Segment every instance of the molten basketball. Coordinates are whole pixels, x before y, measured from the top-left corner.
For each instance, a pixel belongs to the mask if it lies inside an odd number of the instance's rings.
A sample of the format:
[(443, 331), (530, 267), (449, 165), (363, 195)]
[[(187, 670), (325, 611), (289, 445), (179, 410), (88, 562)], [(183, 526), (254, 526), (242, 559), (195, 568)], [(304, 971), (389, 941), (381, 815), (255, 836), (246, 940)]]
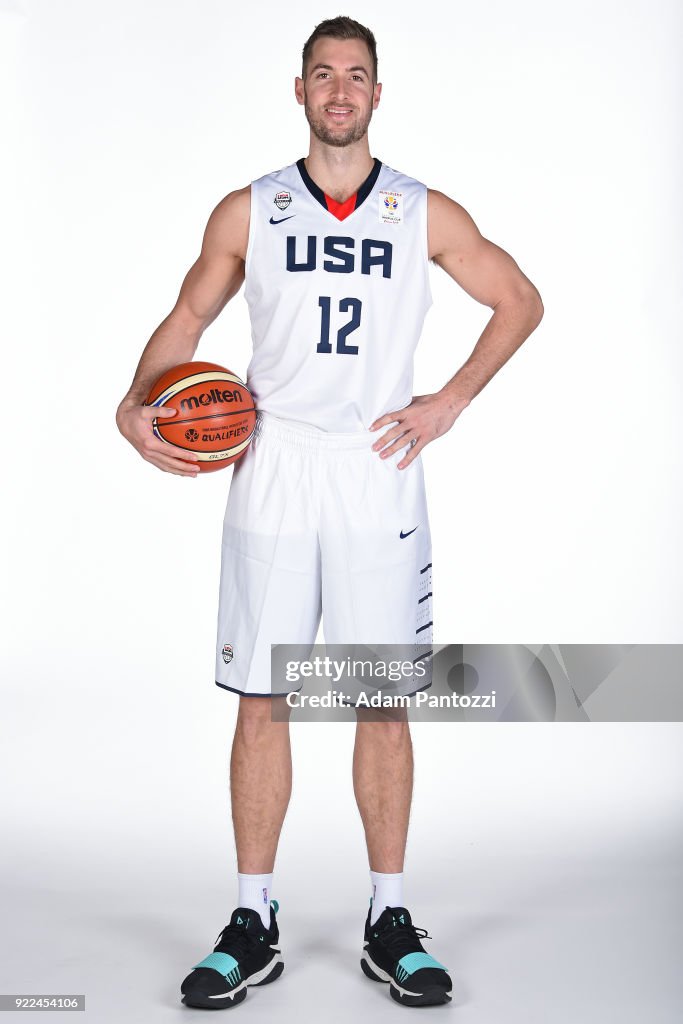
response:
[(198, 455), (197, 464), (201, 472), (209, 472), (229, 466), (244, 454), (252, 438), (256, 417), (254, 401), (244, 382), (234, 373), (222, 366), (207, 362), (196, 361), (184, 363), (164, 373), (151, 388), (145, 404), (154, 407), (167, 406), (178, 410), (174, 417), (157, 417), (151, 422), (155, 436), (165, 442)]

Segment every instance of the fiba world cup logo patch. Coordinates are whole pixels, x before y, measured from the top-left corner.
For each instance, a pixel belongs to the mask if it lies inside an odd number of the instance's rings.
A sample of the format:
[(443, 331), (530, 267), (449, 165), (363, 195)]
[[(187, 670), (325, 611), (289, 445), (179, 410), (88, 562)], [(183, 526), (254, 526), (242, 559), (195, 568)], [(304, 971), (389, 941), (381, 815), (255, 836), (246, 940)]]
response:
[(401, 224), (403, 220), (403, 194), (401, 193), (388, 190), (379, 190), (379, 219), (381, 223), (390, 224)]
[(291, 194), (287, 191), (281, 191), (276, 193), (274, 200), (276, 207), (280, 210), (284, 210), (288, 208), (292, 201)]
[(230, 644), (224, 644), (222, 651), (222, 656), (225, 664), (229, 664), (233, 659), (233, 646)]

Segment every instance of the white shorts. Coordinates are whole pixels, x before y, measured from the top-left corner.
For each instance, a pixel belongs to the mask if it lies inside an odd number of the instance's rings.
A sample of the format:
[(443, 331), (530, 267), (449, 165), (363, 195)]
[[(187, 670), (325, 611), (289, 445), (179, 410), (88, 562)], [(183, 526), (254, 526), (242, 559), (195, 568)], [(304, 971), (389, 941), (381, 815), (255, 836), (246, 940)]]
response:
[[(322, 614), (325, 644), (428, 644), (432, 643), (431, 544), (421, 456), (400, 472), (396, 467), (406, 449), (384, 460), (372, 448), (378, 432), (330, 433), (259, 411), (253, 440), (247, 451), (234, 467), (224, 520), (216, 654), (216, 684), (243, 696), (281, 696), (302, 687), (271, 690), (271, 644), (297, 644), (309, 649), (314, 643)], [(427, 687), (413, 683), (405, 695)]]

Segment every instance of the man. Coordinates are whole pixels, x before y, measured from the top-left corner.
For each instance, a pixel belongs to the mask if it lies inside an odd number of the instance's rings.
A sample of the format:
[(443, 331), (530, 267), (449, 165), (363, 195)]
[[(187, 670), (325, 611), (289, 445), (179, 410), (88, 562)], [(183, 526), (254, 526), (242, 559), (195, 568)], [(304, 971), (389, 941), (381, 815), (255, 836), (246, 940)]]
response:
[[(420, 454), (426, 445), (443, 434), (540, 322), (543, 307), (538, 292), (507, 253), (481, 236), (467, 212), (452, 199), (370, 157), (367, 129), (381, 96), (374, 34), (348, 17), (338, 17), (319, 24), (303, 48), (302, 77), (295, 80), (295, 93), (310, 125), (309, 156), (227, 195), (210, 215), (199, 258), (185, 278), (175, 307), (151, 337), (116, 416), (120, 430), (146, 460), (166, 472), (196, 477), (194, 457), (153, 437), (152, 416), (174, 415), (174, 410), (142, 407), (150, 384), (166, 369), (192, 359), (202, 333), (245, 282), (255, 347), (246, 378), (259, 410), (254, 442), (234, 469), (225, 516), (217, 645), (217, 683), (241, 697), (231, 759), (231, 795), (238, 863), (239, 903), (211, 953), (196, 965), (181, 986), (186, 1005), (229, 1008), (246, 998), (247, 986), (273, 982), (283, 971), (275, 902), (270, 896), (277, 844), (292, 788), (288, 720), (274, 721), (273, 703), (285, 697), (270, 686), (270, 643), (313, 643), (322, 609), (326, 643), (429, 643), (431, 639), (431, 550)], [(406, 719), (372, 724), (358, 711), (352, 780), (366, 836), (373, 896), (366, 921), (361, 967), (370, 979), (389, 983), (392, 998), (408, 1006), (447, 1002), (453, 986), (446, 967), (425, 951), (402, 896), (403, 866), (412, 789), (412, 744)], [(468, 360), (437, 394), (412, 397), (412, 357), (430, 301), (429, 259), (441, 267), (473, 297), (495, 311)]]

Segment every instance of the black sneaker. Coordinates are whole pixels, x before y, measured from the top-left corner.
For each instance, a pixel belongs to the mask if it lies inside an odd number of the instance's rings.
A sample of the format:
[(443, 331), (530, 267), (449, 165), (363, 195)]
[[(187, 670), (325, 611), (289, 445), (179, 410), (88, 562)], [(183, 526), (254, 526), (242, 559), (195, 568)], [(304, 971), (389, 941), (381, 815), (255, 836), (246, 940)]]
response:
[(386, 907), (374, 925), (370, 926), (372, 900), (365, 925), (365, 943), (360, 964), (365, 975), (375, 981), (390, 983), (390, 994), (399, 1003), (409, 1006), (418, 1006), (440, 1004), (451, 1000), (452, 983), (445, 967), (424, 950), (420, 938), (431, 938), (425, 929), (417, 928), (413, 925), (408, 910), (403, 907)]
[(239, 907), (233, 912), (230, 922), (219, 935), (214, 951), (194, 967), (181, 985), (182, 1001), (187, 1006), (209, 1008), (229, 1008), (244, 1000), (247, 994), (247, 987), (267, 984), (277, 979), (282, 973), (284, 966), (279, 946), (279, 932), (275, 916), (279, 908), (277, 900), (271, 900), (270, 912), (271, 918), (270, 929), (264, 927), (259, 913), (251, 909)]

